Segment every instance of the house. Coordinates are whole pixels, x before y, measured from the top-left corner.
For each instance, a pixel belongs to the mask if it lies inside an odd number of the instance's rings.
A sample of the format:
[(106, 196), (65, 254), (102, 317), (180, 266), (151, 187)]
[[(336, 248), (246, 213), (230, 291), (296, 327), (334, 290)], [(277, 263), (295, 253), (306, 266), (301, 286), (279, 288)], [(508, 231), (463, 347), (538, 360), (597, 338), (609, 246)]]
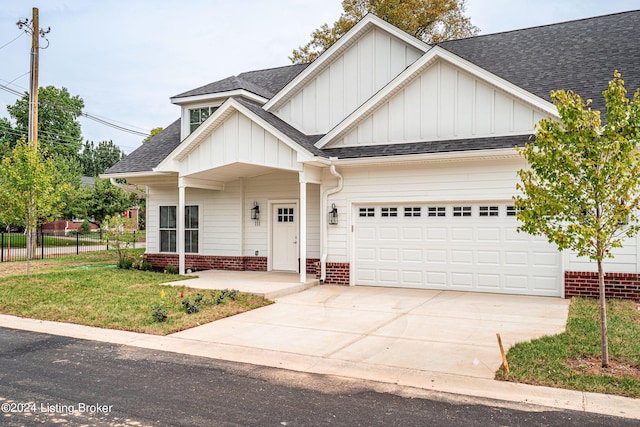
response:
[[(76, 218), (71, 219), (57, 219), (50, 222), (46, 223), (41, 226), (41, 231), (49, 234), (64, 235), (70, 232), (76, 232), (81, 230), (85, 219)], [(87, 176), (81, 176), (81, 186), (92, 188), (94, 187), (94, 178)], [(95, 223), (89, 222), (88, 224), (90, 232), (99, 230), (99, 226)]]
[[(171, 102), (181, 108), (180, 119), (107, 171), (104, 176), (148, 186), (147, 257), (156, 267), (174, 263), (180, 269), (276, 270), (313, 274), (328, 284), (404, 287), (563, 297), (598, 292), (595, 265), (567, 251), (561, 253), (543, 238), (518, 232), (513, 202), (518, 170), (527, 166), (513, 148), (527, 142), (539, 119), (559, 116), (548, 94), (554, 89), (573, 89), (600, 110), (604, 104), (601, 94), (616, 69), (621, 72), (629, 92), (640, 86), (640, 11), (634, 11), (428, 45), (370, 14), (312, 63), (242, 73), (171, 97)], [(640, 297), (640, 255), (638, 239), (631, 239), (606, 265), (611, 295)]]

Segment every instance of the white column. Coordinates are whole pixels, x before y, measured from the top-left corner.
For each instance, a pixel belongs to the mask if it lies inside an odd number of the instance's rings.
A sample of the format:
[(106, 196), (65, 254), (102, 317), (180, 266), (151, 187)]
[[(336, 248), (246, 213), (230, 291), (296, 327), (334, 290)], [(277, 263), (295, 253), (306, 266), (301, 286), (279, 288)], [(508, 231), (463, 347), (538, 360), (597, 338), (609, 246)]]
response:
[(300, 208), (299, 219), (300, 217), (299, 225), (300, 223), (299, 238), (300, 280), (301, 284), (306, 282), (306, 270), (307, 248), (307, 192), (306, 183), (304, 179), (303, 172), (300, 172), (300, 189), (299, 194), (300, 200), (299, 204)]
[(179, 256), (179, 274), (184, 276), (185, 272), (185, 186), (180, 183), (178, 188), (179, 190), (179, 197), (177, 215), (176, 221), (177, 223), (177, 240), (176, 245)]

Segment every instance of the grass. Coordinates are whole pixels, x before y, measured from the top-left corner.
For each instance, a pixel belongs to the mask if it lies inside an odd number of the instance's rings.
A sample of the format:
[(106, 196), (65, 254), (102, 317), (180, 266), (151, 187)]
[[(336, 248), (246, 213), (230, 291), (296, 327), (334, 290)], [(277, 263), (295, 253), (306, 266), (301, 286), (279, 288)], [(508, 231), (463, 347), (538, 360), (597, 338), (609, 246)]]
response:
[[(23, 273), (0, 276), (0, 313), (24, 317), (154, 334), (168, 334), (261, 307), (272, 302), (253, 295), (239, 293), (235, 301), (229, 300), (219, 305), (205, 304), (198, 313), (187, 314), (181, 303), (181, 296), (192, 298), (198, 291), (211, 301), (210, 291), (195, 290), (182, 286), (161, 285), (167, 281), (180, 280), (180, 277), (151, 272), (112, 268), (117, 263), (115, 252), (99, 252), (50, 260), (41, 268), (34, 262), (37, 273), (28, 278)], [(152, 316), (152, 306), (162, 304), (170, 311), (166, 322), (156, 322)], [(135, 250), (135, 254), (143, 250)]]
[(517, 344), (508, 351), (507, 359), (511, 371), (508, 375), (503, 367), (496, 374), (496, 379), (584, 391), (619, 395), (640, 398), (640, 305), (634, 301), (622, 300), (608, 300), (607, 307), (610, 368), (601, 369), (601, 345), (599, 301), (594, 299), (572, 298), (566, 332), (553, 336), (544, 337), (530, 342)]

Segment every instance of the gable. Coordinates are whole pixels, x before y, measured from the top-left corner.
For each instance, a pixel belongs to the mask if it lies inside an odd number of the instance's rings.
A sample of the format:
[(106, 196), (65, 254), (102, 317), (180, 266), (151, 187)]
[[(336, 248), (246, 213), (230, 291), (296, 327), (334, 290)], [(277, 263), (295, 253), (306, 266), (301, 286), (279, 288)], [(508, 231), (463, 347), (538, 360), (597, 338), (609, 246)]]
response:
[(332, 147), (444, 140), (475, 137), (506, 136), (512, 134), (529, 134), (534, 132), (535, 123), (547, 115), (543, 112), (443, 60), (435, 62), (403, 88), (361, 120), (359, 124), (350, 130), (341, 138), (325, 146)]
[(217, 126), (207, 130), (207, 134), (200, 138), (198, 143), (185, 154), (177, 159), (180, 175), (184, 176), (240, 163), (249, 165), (297, 171), (301, 169), (301, 165), (298, 161), (298, 152), (282, 140), (264, 128), (262, 124), (236, 110), (229, 112)]

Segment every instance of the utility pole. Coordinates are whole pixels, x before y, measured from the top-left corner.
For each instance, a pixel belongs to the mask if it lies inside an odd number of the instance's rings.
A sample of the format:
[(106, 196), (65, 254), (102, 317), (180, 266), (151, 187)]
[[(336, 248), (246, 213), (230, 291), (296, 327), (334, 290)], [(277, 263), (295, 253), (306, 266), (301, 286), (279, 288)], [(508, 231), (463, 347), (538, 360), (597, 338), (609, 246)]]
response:
[(31, 26), (28, 19), (18, 21), (17, 24), (20, 29), (25, 28), (25, 32), (30, 33), (32, 37), (32, 42), (30, 58), (30, 74), (31, 76), (29, 98), (29, 115), (28, 119), (29, 125), (28, 136), (28, 140), (34, 150), (38, 150), (38, 96), (39, 86), (38, 82), (39, 64), (39, 49), (40, 51), (39, 36), (43, 37), (50, 32), (50, 27), (45, 30), (39, 28), (39, 10), (35, 6), (32, 10)]
[[(28, 19), (20, 20), (17, 23), (18, 27), (28, 33), (32, 35), (32, 42), (30, 58), (30, 71), (31, 77), (29, 98), (28, 137), (28, 141), (33, 151), (37, 153), (38, 149), (38, 95), (39, 87), (38, 83), (39, 61), (39, 52), (40, 48), (39, 39), (40, 36), (44, 37), (51, 29), (44, 30), (39, 28), (39, 9), (34, 7), (32, 10), (31, 26)], [(27, 276), (30, 277), (30, 260), (33, 258), (34, 250), (37, 246), (37, 242), (34, 238), (34, 233), (36, 232), (37, 222), (34, 222), (36, 213), (36, 208), (34, 199), (32, 195), (28, 210), (27, 217)]]

